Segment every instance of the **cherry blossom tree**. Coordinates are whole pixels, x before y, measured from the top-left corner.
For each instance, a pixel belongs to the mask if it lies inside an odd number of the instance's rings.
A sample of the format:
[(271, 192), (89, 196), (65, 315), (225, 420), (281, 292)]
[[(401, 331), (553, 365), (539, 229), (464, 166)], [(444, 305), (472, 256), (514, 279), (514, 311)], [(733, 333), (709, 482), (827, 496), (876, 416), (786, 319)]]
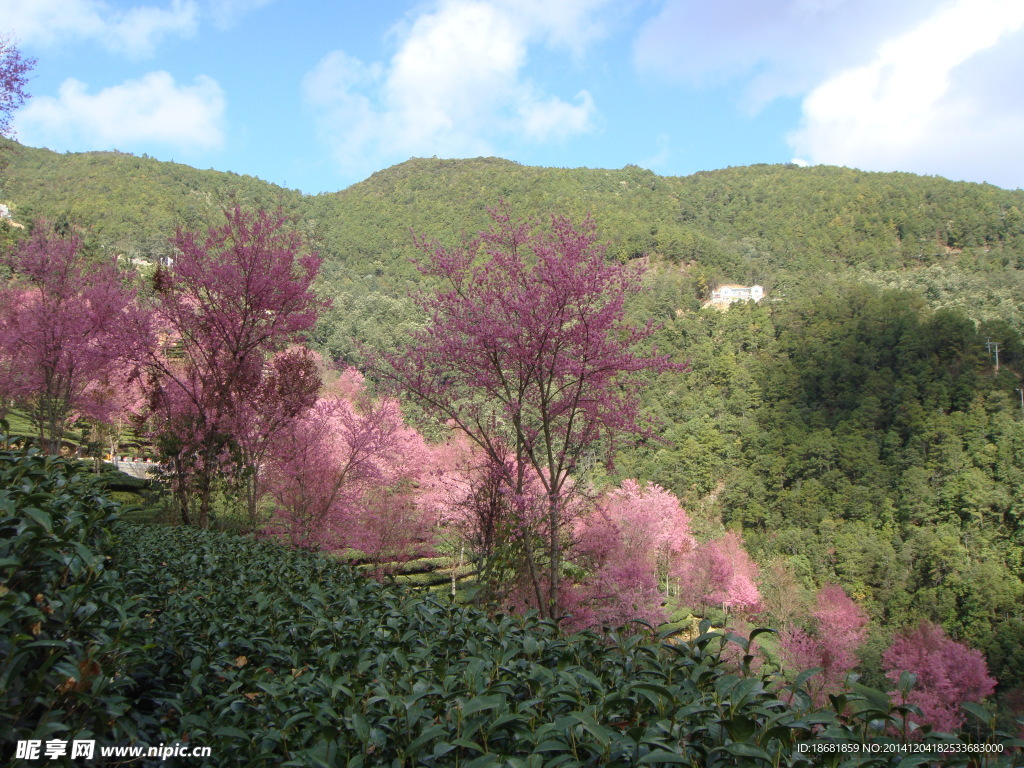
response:
[(36, 222), (31, 235), (15, 249), (9, 260), (15, 279), (0, 290), (0, 394), (12, 398), (27, 408), (42, 445), (51, 453), (59, 453), (67, 427), (81, 417), (101, 422), (110, 420), (119, 407), (118, 391), (125, 389), (137, 370), (125, 363), (135, 347), (146, 342), (146, 335), (132, 332), (141, 324), (133, 290), (125, 286), (125, 277), (117, 269), (116, 260), (98, 261), (85, 258), (80, 238), (73, 232), (61, 238), (44, 222)]
[(667, 592), (673, 574), (678, 570), (683, 560), (697, 544), (690, 531), (689, 518), (675, 495), (655, 484), (642, 485), (633, 479), (625, 479), (619, 488), (611, 490), (598, 506), (596, 512), (590, 519), (598, 518), (614, 528), (623, 557), (635, 562), (642, 562), (664, 582)]
[(696, 543), (689, 531), (689, 520), (675, 496), (656, 485), (641, 486), (636, 480), (627, 479), (617, 488), (606, 494), (589, 514), (581, 516), (577, 524), (578, 532), (573, 554), (578, 565), (586, 569), (586, 576), (568, 587), (566, 607), (572, 614), (571, 628), (601, 625), (621, 625), (631, 620), (639, 619), (655, 625), (664, 621), (666, 617), (663, 607), (666, 597), (658, 588), (660, 580), (668, 593), (671, 577)]
[[(95, 422), (90, 433), (90, 441), (99, 448), (97, 459), (97, 469), (102, 456), (106, 455), (112, 458), (122, 453), (125, 444), (134, 433), (134, 429), (140, 424), (144, 414), (146, 402), (144, 383), (136, 368), (130, 361), (126, 361), (120, 373), (117, 373), (110, 379), (118, 385), (111, 388), (108, 394), (114, 406), (111, 416), (107, 420)], [(136, 375), (130, 375), (128, 371), (134, 371)]]
[(796, 626), (786, 628), (779, 633), (780, 654), (786, 668), (794, 673), (811, 668), (821, 668), (822, 672), (808, 680), (808, 689), (816, 705), (824, 705), (828, 693), (839, 693), (847, 677), (857, 664), (856, 651), (864, 640), (868, 618), (867, 613), (849, 597), (840, 585), (830, 584), (819, 590), (816, 596), (816, 606), (811, 612), (809, 629)]
[[(163, 333), (163, 342), (147, 359), (151, 431), (171, 471), (174, 493), (183, 520), (206, 528), (211, 518), (214, 488), (219, 477), (235, 480), (252, 471), (270, 435), (281, 427), (281, 419), (297, 415), (309, 402), (318, 385), (308, 361), (296, 356), (272, 359), (275, 354), (298, 342), (313, 325), (321, 304), (311, 289), (319, 268), (319, 257), (306, 250), (299, 234), (287, 228), (283, 213), (249, 212), (237, 208), (225, 212), (226, 223), (201, 235), (180, 230), (170, 241), (175, 253), (173, 266), (159, 270), (154, 280), (155, 293), (154, 324)], [(299, 383), (290, 378), (298, 366), (304, 370)]]
[(641, 621), (656, 627), (667, 619), (662, 605), (664, 598), (658, 587), (658, 581), (653, 571), (642, 563), (616, 558), (611, 560), (579, 582), (569, 582), (566, 586), (562, 609), (569, 615), (564, 626), (571, 631), (604, 626), (619, 627), (634, 621)]
[(308, 412), (281, 430), (267, 465), (267, 483), (276, 505), (276, 529), (282, 531), (294, 546), (309, 549), (356, 548), (377, 562), (406, 559), (429, 536), (430, 518), (414, 505), (413, 486), (426, 462), (426, 446), (418, 433), (404, 423), (397, 401), (389, 399), (372, 400), (363, 389), (360, 375), (352, 370), (343, 377), (340, 390), (320, 398)]
[(979, 702), (994, 692), (996, 681), (989, 676), (986, 661), (981, 652), (950, 639), (940, 626), (923, 621), (915, 627), (896, 636), (892, 644), (882, 657), (883, 668), (891, 680), (898, 683), (902, 672), (911, 672), (918, 678), (908, 697), (909, 702), (919, 707), (922, 713), (922, 723), (942, 732), (956, 732), (963, 724), (965, 718), (959, 706), (966, 702)]
[(706, 606), (721, 606), (727, 615), (730, 610), (754, 612), (760, 607), (760, 594), (756, 585), (758, 569), (745, 550), (741, 535), (734, 531), (728, 531), (723, 537), (698, 544), (692, 554), (681, 562), (677, 571), (683, 598), (693, 604), (702, 604)]
[(528, 574), (530, 557), (538, 544), (533, 534), (545, 513), (545, 489), (533, 474), (527, 474), (521, 493), (515, 494), (508, 480), (515, 474), (512, 459), (506, 455), (497, 460), (487, 455), (462, 432), (454, 430), (443, 443), (429, 446), (425, 471), (420, 476), (417, 503), (438, 521), (444, 543), (458, 553), (459, 562), (468, 557), (475, 570), (474, 599), (485, 604), (500, 603), (523, 609), (536, 605), (536, 592)]
[(322, 358), (305, 347), (296, 345), (275, 354), (266, 362), (262, 375), (246, 398), (238, 398), (229, 421), (232, 447), (232, 456), (236, 469), (231, 475), (236, 494), (240, 497), (249, 525), (254, 528), (259, 524), (259, 504), (266, 491), (263, 468), (281, 432), (316, 403), (321, 383)]
[(36, 63), (35, 59), (26, 59), (8, 37), (0, 37), (0, 136), (11, 136), (10, 120), (13, 114), (30, 96), (25, 90), (28, 80), (28, 75)]
[[(567, 218), (552, 217), (549, 229), (515, 221), (506, 208), (492, 211), (493, 227), (459, 247), (451, 249), (422, 241), (418, 243), (428, 256), (420, 271), (442, 282), (437, 294), (420, 299), (429, 321), (404, 352), (377, 363), (376, 370), (409, 396), (468, 436), (497, 471), (520, 520), (520, 541), (533, 602), (545, 617), (558, 613), (564, 550), (571, 536), (570, 480), (587, 454), (603, 443), (607, 447), (621, 435), (640, 432), (636, 376), (645, 371), (664, 371), (673, 368), (666, 357), (640, 357), (632, 350), (651, 333), (651, 328), (633, 328), (624, 320), (624, 297), (640, 288), (637, 272), (607, 261), (590, 219), (577, 229)], [(536, 481), (543, 489), (543, 506), (536, 510), (528, 487)]]

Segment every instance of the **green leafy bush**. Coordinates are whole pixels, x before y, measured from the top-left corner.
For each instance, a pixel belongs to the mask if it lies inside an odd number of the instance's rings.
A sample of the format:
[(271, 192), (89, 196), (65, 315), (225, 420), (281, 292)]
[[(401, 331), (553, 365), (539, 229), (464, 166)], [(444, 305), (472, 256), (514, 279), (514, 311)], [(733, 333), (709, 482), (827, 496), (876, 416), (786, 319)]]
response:
[[(694, 642), (670, 644), (645, 635), (621, 636), (613, 632), (566, 635), (552, 622), (528, 617), (494, 616), (452, 602), (448, 597), (365, 580), (353, 567), (324, 556), (288, 551), (276, 544), (198, 530), (121, 524), (116, 561), (142, 602), (153, 648), (135, 672), (161, 730), (151, 742), (188, 738), (191, 744), (214, 746), (213, 765), (470, 765), (549, 766), (680, 764), (697, 766), (820, 765), (894, 765), (907, 756), (894, 748), (869, 754), (861, 749), (867, 741), (896, 745), (898, 737), (884, 736), (887, 725), (899, 730), (911, 709), (893, 704), (883, 692), (862, 687), (837, 702), (838, 710), (810, 711), (801, 687), (786, 694), (773, 680), (744, 670), (750, 640), (731, 637), (741, 650), (738, 661), (723, 660), (723, 636), (704, 627)], [(838, 745), (832, 753), (811, 751), (822, 742)]]
[[(65, 738), (73, 732), (83, 738), (101, 737), (110, 742), (134, 735), (134, 724), (125, 716), (132, 707), (126, 655), (134, 648), (127, 638), (133, 628), (132, 601), (126, 597), (119, 576), (108, 567), (106, 553), (117, 505), (98, 493), (95, 481), (78, 473), (75, 463), (30, 451), (26, 453), (10, 451), (0, 442), (0, 755), (18, 739)], [(0, 421), (0, 434), (7, 427)]]
[[(710, 631), (706, 622), (691, 643), (670, 643), (652, 632), (624, 636), (611, 631), (567, 635), (552, 621), (485, 613), (453, 602), (448, 596), (368, 580), (353, 566), (327, 556), (287, 550), (277, 543), (194, 529), (114, 522), (114, 508), (62, 460), (0, 452), (0, 564), (4, 579), (0, 618), (0, 732), (6, 756), (16, 739), (95, 738), (99, 746), (113, 744), (209, 746), (214, 753), (203, 766), (620, 766), (653, 765), (726, 766), (909, 765), (941, 762), (931, 752), (916, 762), (898, 749), (911, 708), (893, 704), (884, 692), (858, 687), (825, 711), (810, 711), (801, 680), (788, 689), (750, 669), (752, 640)], [(960, 751), (942, 764), (967, 765), (974, 754)], [(959, 743), (954, 737), (927, 734), (924, 743)], [(1011, 765), (1006, 755), (986, 765)], [(725, 642), (740, 651), (723, 655)]]

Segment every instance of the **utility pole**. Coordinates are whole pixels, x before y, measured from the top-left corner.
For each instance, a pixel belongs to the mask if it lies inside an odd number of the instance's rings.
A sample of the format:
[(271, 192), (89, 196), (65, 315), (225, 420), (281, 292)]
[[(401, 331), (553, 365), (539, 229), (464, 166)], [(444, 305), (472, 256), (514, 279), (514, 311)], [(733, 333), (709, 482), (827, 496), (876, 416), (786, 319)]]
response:
[(994, 357), (995, 363), (994, 370), (997, 374), (999, 370), (999, 342), (992, 342), (991, 339), (986, 339), (986, 346), (990, 354), (994, 353)]
[(1020, 388), (1015, 388), (1015, 391), (1020, 394), (1021, 400), (1021, 408), (1023, 412), (1024, 410), (1024, 389)]

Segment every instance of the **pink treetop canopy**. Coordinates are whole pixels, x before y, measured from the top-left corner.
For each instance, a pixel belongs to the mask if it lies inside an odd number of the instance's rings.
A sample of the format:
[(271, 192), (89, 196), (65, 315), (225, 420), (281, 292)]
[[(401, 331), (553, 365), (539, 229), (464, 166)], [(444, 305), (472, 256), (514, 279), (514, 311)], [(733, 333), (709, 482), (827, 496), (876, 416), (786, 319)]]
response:
[[(276, 516), (294, 545), (310, 548), (352, 547), (370, 553), (388, 545), (402, 550), (411, 542), (397, 539), (420, 536), (426, 516), (395, 500), (406, 490), (402, 485), (415, 480), (426, 462), (427, 449), (419, 433), (405, 425), (397, 402), (389, 399), (373, 400), (363, 390), (360, 376), (353, 372), (340, 378), (342, 394), (330, 394), (319, 399), (309, 411), (282, 428), (267, 467), (267, 482), (278, 507)], [(389, 514), (403, 505), (401, 519)]]
[[(148, 362), (155, 371), (154, 401), (174, 422), (193, 421), (200, 433), (228, 429), (230, 420), (242, 418), (247, 404), (257, 394), (267, 395), (268, 357), (297, 341), (314, 325), (321, 302), (311, 290), (321, 262), (317, 256), (303, 251), (300, 235), (286, 228), (284, 216), (261, 211), (250, 213), (237, 208), (226, 213), (227, 222), (223, 227), (210, 229), (205, 238), (191, 232), (180, 232), (171, 240), (177, 251), (172, 270), (158, 272), (156, 282), (157, 296), (154, 323), (169, 334), (165, 344)], [(279, 360), (277, 364), (309, 365), (293, 355)], [(277, 394), (290, 394), (282, 379)], [(309, 405), (306, 395), (298, 398)]]
[(578, 564), (587, 568), (587, 576), (568, 590), (565, 602), (573, 617), (569, 625), (576, 628), (606, 624), (618, 626), (635, 618), (657, 625), (665, 620), (664, 597), (658, 590), (658, 577), (669, 572), (687, 556), (696, 543), (689, 531), (689, 521), (676, 496), (656, 485), (641, 486), (636, 480), (627, 479), (617, 488), (609, 491), (590, 514), (579, 517), (574, 552)]
[(816, 704), (823, 705), (827, 694), (839, 692), (849, 674), (857, 664), (856, 651), (864, 640), (868, 618), (867, 613), (838, 585), (830, 583), (817, 592), (816, 607), (811, 613), (811, 631), (796, 626), (780, 632), (780, 652), (787, 668), (792, 674), (810, 668), (822, 668), (820, 675), (808, 681), (808, 688)]
[(44, 222), (36, 222), (30, 237), (19, 245), (9, 260), (16, 280), (2, 290), (0, 305), (0, 358), (7, 358), (0, 366), (0, 391), (27, 403), (40, 430), (47, 428), (56, 451), (66, 420), (78, 415), (105, 421), (117, 404), (108, 395), (132, 374), (124, 361), (139, 342), (146, 343), (145, 323), (140, 321), (134, 292), (124, 286), (115, 261), (90, 261), (82, 254), (81, 239), (73, 233), (61, 238)]
[(699, 544), (691, 556), (683, 560), (678, 571), (684, 594), (690, 600), (710, 605), (720, 605), (726, 609), (736, 608), (755, 612), (760, 606), (760, 594), (756, 585), (758, 569), (745, 550), (740, 534), (734, 531), (727, 531), (723, 537)]
[(609, 493), (602, 507), (602, 513), (617, 526), (623, 548), (632, 558), (648, 560), (650, 565), (666, 570), (670, 563), (684, 556), (697, 544), (690, 531), (689, 518), (675, 495), (654, 484), (642, 486), (634, 479), (627, 479), (622, 482), (621, 487)]
[(817, 604), (812, 614), (818, 629), (818, 636), (823, 648), (823, 662), (851, 671), (857, 662), (856, 651), (865, 638), (868, 616), (865, 610), (850, 598), (839, 584), (827, 584), (817, 593)]
[(29, 97), (25, 90), (28, 80), (28, 74), (37, 62), (33, 59), (24, 59), (15, 45), (7, 37), (0, 37), (0, 136), (9, 136), (11, 132), (10, 122), (13, 112), (23, 104)]
[(907, 671), (917, 675), (917, 682), (908, 699), (922, 710), (924, 722), (943, 732), (953, 732), (960, 728), (965, 720), (959, 706), (965, 702), (978, 702), (994, 692), (996, 681), (989, 676), (985, 659), (981, 652), (950, 639), (940, 626), (923, 621), (915, 627), (897, 636), (882, 658), (883, 667), (890, 679), (898, 683), (901, 672)]
[(163, 278), (161, 299), (158, 310), (187, 341), (200, 341), (204, 357), (211, 361), (221, 356), (236, 363), (256, 352), (274, 351), (296, 340), (315, 323), (318, 310), (324, 303), (313, 294), (312, 285), (320, 267), (320, 257), (302, 249), (301, 235), (285, 226), (286, 220), (281, 212), (271, 213), (261, 210), (251, 214), (237, 207), (226, 213), (227, 221), (222, 227), (210, 229), (205, 238), (193, 232), (180, 231), (170, 240), (177, 252), (171, 273)]
[(390, 358), (391, 375), (408, 391), (452, 420), (490, 452), (495, 420), (510, 423), (535, 469), (547, 472), (542, 482), (559, 490), (566, 473), (574, 467), (581, 450), (602, 438), (639, 430), (637, 390), (628, 383), (635, 373), (676, 369), (665, 357), (639, 358), (630, 348), (650, 335), (652, 327), (632, 328), (624, 320), (624, 298), (639, 289), (639, 275), (625, 267), (605, 261), (605, 249), (597, 242), (594, 223), (589, 219), (577, 230), (567, 218), (553, 216), (547, 232), (531, 224), (514, 222), (506, 209), (492, 211), (492, 229), (454, 250), (420, 241), (432, 258), (420, 267), (422, 273), (442, 278), (447, 288), (420, 301), (431, 321), (403, 356)]

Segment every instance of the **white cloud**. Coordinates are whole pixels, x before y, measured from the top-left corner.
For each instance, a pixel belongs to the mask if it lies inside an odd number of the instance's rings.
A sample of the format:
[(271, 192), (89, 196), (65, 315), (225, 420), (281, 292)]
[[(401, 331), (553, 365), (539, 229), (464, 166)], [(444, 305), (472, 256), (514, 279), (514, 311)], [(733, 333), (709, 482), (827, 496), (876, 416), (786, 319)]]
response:
[(531, 35), (541, 38), (550, 47), (567, 49), (578, 57), (582, 57), (589, 45), (609, 33), (629, 13), (631, 3), (613, 0), (493, 0), (495, 6), (511, 18)]
[(129, 150), (156, 143), (185, 152), (220, 148), (224, 142), (223, 121), (225, 102), (221, 87), (212, 79), (205, 76), (197, 77), (192, 85), (177, 85), (170, 73), (160, 71), (90, 94), (85, 83), (69, 78), (60, 87), (57, 97), (37, 96), (15, 116), (14, 123), (21, 140), (28, 144), (65, 150), (118, 149)]
[(95, 40), (111, 50), (137, 57), (151, 55), (156, 45), (165, 37), (173, 35), (189, 36), (196, 31), (198, 12), (195, 0), (173, 0), (166, 6), (141, 5), (121, 10), (102, 0), (0, 0), (0, 14), (4, 28), (22, 43), (43, 46), (53, 46), (75, 39)]
[(634, 42), (634, 61), (642, 74), (680, 80), (690, 85), (711, 86), (739, 79), (746, 83), (744, 99), (747, 107), (756, 110), (776, 97), (799, 95), (820, 81), (823, 75), (859, 62), (865, 50), (871, 50), (887, 36), (908, 29), (940, 0), (729, 0), (665, 0), (659, 13), (645, 23)]
[(1024, 4), (1017, 0), (961, 0), (938, 10), (908, 32), (885, 41), (875, 51), (868, 62), (842, 70), (821, 82), (804, 99), (802, 126), (789, 139), (796, 153), (812, 162), (848, 165), (873, 170), (907, 170), (1019, 187), (1024, 179), (1024, 162), (1019, 146), (1024, 130), (1024, 110), (1017, 90), (1024, 70)]
[(676, 80), (691, 87), (708, 88), (727, 84), (741, 88), (740, 103), (753, 113), (780, 96), (802, 99), (802, 123), (788, 138), (796, 156), (808, 162), (847, 164), (874, 170), (907, 170), (1016, 187), (1024, 185), (1024, 155), (1018, 147), (1024, 126), (1024, 2), (1018, 0), (718, 0), (663, 0), (659, 12), (644, 24), (634, 43), (634, 62), (643, 77)]
[(553, 139), (565, 138), (587, 132), (590, 128), (591, 119), (595, 111), (593, 100), (590, 94), (584, 90), (575, 95), (576, 105), (551, 97), (545, 99), (539, 98), (527, 100), (520, 109), (524, 134), (532, 140), (541, 142)]
[(610, 0), (569, 0), (564, 3), (521, 0), (442, 0), (437, 6), (412, 18), (395, 30), (396, 52), (386, 64), (365, 64), (341, 52), (329, 53), (304, 80), (306, 101), (319, 112), (321, 131), (343, 164), (352, 172), (378, 167), (380, 162), (404, 159), (410, 155), (470, 156), (494, 152), (494, 143), (506, 140), (547, 141), (568, 138), (591, 130), (596, 110), (591, 94), (581, 89), (570, 101), (541, 91), (525, 74), (532, 46), (539, 43), (580, 55), (589, 42), (604, 34), (595, 14)]
[(210, 12), (215, 23), (222, 28), (229, 27), (245, 14), (274, 2), (274, 0), (210, 0), (209, 4)]

